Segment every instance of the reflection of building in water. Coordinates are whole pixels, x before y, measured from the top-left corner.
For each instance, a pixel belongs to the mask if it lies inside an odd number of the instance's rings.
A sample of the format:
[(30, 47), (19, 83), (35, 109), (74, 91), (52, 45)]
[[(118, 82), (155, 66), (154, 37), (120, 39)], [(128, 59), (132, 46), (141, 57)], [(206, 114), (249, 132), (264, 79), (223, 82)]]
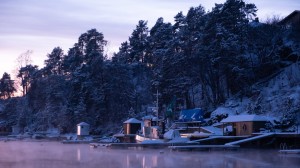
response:
[[(134, 154), (130, 153), (126, 155), (126, 166), (127, 168), (138, 167), (146, 168), (151, 167), (163, 167), (166, 165), (161, 165), (159, 164), (159, 154), (157, 154), (151, 153), (153, 154), (147, 153), (138, 153)], [(163, 157), (160, 158), (161, 159), (163, 159)]]
[(81, 161), (81, 152), (79, 148), (77, 148), (77, 161)]

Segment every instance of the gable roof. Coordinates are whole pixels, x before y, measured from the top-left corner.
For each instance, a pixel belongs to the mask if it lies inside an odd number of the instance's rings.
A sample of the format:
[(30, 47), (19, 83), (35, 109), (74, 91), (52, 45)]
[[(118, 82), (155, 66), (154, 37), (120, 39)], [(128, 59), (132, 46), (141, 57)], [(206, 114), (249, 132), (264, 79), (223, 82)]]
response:
[(230, 116), (225, 119), (224, 119), (220, 122), (224, 123), (239, 122), (254, 121), (269, 121), (269, 119), (268, 118), (264, 116), (254, 115), (233, 115), (235, 116)]
[(201, 128), (213, 134), (218, 135), (223, 135), (223, 130), (221, 128), (217, 128), (213, 126), (205, 126), (201, 127)]
[(203, 121), (203, 113), (202, 109), (198, 108), (195, 109), (183, 110), (180, 112), (179, 121), (185, 121), (183, 122), (192, 121)]
[(140, 124), (142, 122), (134, 118), (131, 118), (127, 120), (123, 123), (139, 123)]
[(85, 125), (89, 126), (87, 125), (90, 125), (84, 122), (80, 122), (82, 123), (77, 124), (77, 126), (81, 126)]

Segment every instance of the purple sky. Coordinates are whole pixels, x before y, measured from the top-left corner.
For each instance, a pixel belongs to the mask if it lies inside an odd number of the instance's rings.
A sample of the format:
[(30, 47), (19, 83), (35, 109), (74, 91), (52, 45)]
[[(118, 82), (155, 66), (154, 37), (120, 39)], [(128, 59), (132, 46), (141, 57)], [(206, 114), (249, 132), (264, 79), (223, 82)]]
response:
[[(96, 28), (98, 31), (103, 33), (105, 38), (109, 42), (106, 53), (110, 54), (118, 50), (120, 44), (128, 39), (139, 20), (147, 20), (150, 29), (159, 17), (163, 17), (165, 22), (173, 22), (173, 17), (182, 10), (185, 15), (190, 7), (195, 7), (201, 4), (208, 10), (211, 10), (215, 3), (224, 3), (226, 0), (128, 0), (111, 0), (107, 1), (93, 0), (1, 0), (0, 5), (0, 19), (1, 23), (0, 30), (0, 78), (4, 72), (9, 72), (14, 78), (13, 71), (17, 65), (16, 60), (19, 55), (29, 50), (33, 51), (31, 57), (34, 64), (42, 67), (47, 54), (51, 52), (54, 47), (59, 46), (67, 53), (68, 49), (71, 48), (81, 34), (92, 28)], [(258, 9), (259, 20), (263, 20), (274, 15), (278, 15), (284, 17), (293, 11), (300, 8), (299, 0), (244, 0), (248, 3), (255, 3)]]

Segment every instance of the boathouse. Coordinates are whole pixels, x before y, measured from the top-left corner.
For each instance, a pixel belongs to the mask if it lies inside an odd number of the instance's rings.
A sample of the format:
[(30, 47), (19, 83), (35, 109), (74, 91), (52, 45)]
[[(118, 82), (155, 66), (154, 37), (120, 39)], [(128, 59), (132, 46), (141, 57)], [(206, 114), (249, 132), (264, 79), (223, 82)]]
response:
[(203, 122), (203, 113), (202, 109), (198, 108), (194, 109), (190, 109), (182, 110), (180, 113), (179, 119), (175, 122), (176, 128), (180, 133), (192, 133), (196, 131), (200, 132), (201, 123)]
[(141, 128), (141, 126), (142, 122), (134, 118), (131, 118), (127, 120), (123, 123), (124, 134), (137, 134), (137, 133)]
[(115, 134), (114, 137), (118, 139), (120, 142), (127, 143), (134, 143), (136, 142), (135, 138), (137, 133), (141, 130), (142, 124), (142, 122), (141, 121), (134, 118), (131, 118), (123, 122), (123, 128), (124, 132), (123, 133)]
[(223, 134), (226, 135), (239, 136), (252, 135), (252, 133), (255, 133), (260, 132), (261, 129), (264, 129), (267, 122), (270, 122), (268, 118), (264, 116), (254, 115), (233, 115), (235, 116), (230, 116), (225, 119), (224, 119), (220, 122), (224, 124), (223, 129)]
[(88, 136), (89, 134), (90, 125), (84, 122), (80, 122), (82, 123), (77, 124), (77, 137), (81, 138), (80, 137)]

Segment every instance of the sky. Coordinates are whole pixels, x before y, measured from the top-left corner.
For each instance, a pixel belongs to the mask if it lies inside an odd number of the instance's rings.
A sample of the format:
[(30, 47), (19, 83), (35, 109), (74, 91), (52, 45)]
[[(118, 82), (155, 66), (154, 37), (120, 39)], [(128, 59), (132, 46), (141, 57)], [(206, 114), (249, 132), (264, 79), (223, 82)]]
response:
[[(109, 42), (105, 52), (109, 55), (117, 51), (121, 43), (127, 40), (135, 28), (139, 20), (147, 20), (149, 29), (153, 26), (159, 17), (163, 17), (165, 22), (169, 22), (173, 23), (175, 14), (182, 11), (185, 15), (190, 7), (204, 6), (207, 11), (211, 10), (215, 3), (224, 3), (226, 0), (127, 0), (110, 0), (108, 1), (94, 0), (0, 0), (0, 79), (5, 71), (14, 78), (17, 65), (17, 57), (29, 50), (33, 52), (30, 56), (32, 60), (32, 64), (40, 66), (39, 68), (43, 67), (48, 54), (57, 46), (61, 47), (65, 53), (77, 42), (80, 35), (93, 28), (104, 34), (104, 38)], [(257, 13), (260, 20), (264, 20), (268, 17), (275, 15), (282, 17), (286, 16), (295, 10), (300, 8), (300, 0), (243, 0), (247, 3), (255, 3), (258, 9)]]

